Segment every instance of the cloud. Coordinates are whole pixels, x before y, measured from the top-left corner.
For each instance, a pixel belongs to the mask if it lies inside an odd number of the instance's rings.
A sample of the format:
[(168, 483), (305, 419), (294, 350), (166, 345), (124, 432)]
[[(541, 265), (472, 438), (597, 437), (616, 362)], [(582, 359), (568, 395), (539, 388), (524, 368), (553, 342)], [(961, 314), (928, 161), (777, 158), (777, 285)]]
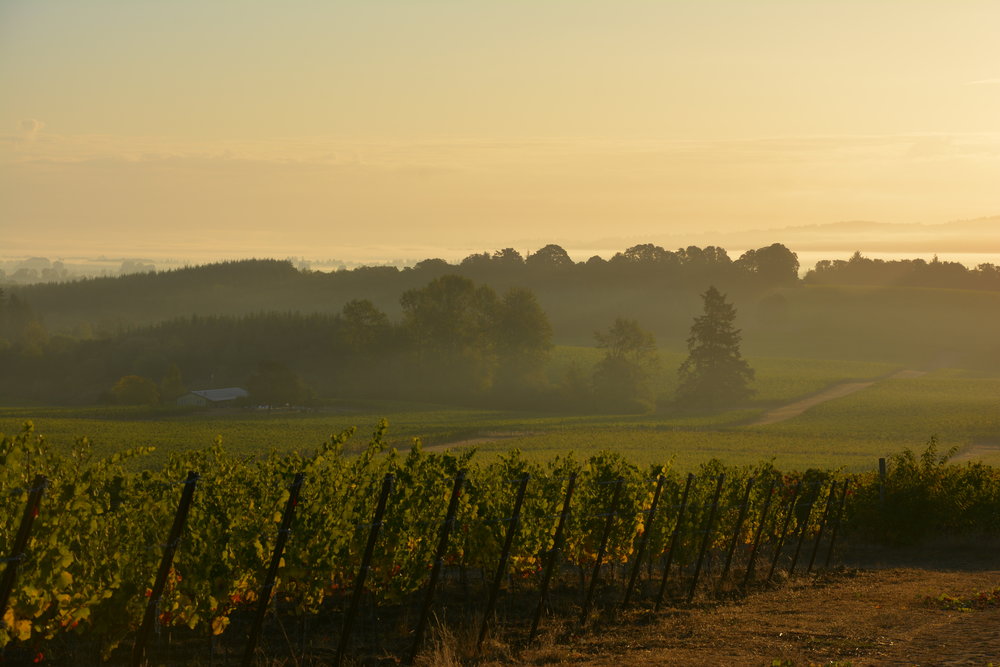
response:
[(37, 135), (45, 126), (45, 122), (35, 119), (25, 119), (20, 121), (19, 125), (20, 135), (22, 139), (29, 141), (33, 140)]

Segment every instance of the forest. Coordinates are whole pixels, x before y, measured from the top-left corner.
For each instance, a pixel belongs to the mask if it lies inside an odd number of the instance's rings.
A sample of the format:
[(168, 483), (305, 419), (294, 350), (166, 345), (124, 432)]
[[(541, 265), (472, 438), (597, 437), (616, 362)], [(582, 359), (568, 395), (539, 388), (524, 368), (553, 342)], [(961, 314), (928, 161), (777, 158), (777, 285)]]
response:
[[(5, 287), (0, 303), (0, 400), (7, 404), (171, 403), (188, 389), (247, 386), (256, 404), (308, 404), (336, 398), (400, 399), (498, 407), (641, 412), (673, 405), (673, 397), (657, 396), (646, 377), (658, 364), (656, 349), (681, 350), (710, 287), (734, 306), (735, 330), (747, 353), (775, 356), (890, 361), (924, 367), (950, 363), (979, 368), (1000, 368), (1000, 269), (988, 263), (972, 269), (950, 262), (872, 260), (857, 253), (848, 261), (822, 261), (800, 279), (797, 255), (777, 242), (731, 259), (723, 248), (690, 246), (673, 252), (652, 244), (635, 245), (605, 260), (597, 256), (575, 263), (559, 245), (548, 245), (525, 257), (511, 248), (471, 255), (455, 265), (432, 258), (407, 268), (372, 266), (327, 273), (296, 269), (290, 261), (264, 259), (227, 262), (167, 271), (69, 282)], [(553, 372), (549, 362), (554, 345), (590, 345), (600, 349), (606, 360), (593, 371), (573, 364)]]

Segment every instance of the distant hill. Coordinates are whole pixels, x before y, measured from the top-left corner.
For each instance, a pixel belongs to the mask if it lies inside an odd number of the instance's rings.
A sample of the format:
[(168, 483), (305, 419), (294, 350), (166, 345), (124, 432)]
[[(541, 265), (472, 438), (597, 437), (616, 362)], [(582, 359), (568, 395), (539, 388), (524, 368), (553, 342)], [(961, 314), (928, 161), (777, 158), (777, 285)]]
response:
[(756, 247), (765, 243), (770, 239), (780, 238), (785, 245), (799, 251), (913, 252), (918, 253), (943, 252), (1000, 253), (1000, 215), (972, 220), (956, 221), (940, 224), (913, 224), (864, 221), (848, 221), (824, 224), (786, 227), (780, 229), (754, 230), (738, 232), (710, 232), (684, 236), (686, 243), (715, 244), (734, 249)]

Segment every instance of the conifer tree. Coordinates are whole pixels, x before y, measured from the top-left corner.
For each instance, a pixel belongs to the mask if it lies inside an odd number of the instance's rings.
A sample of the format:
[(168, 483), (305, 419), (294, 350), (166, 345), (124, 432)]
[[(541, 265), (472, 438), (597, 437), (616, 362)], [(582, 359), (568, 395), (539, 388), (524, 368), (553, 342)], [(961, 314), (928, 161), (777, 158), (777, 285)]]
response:
[(691, 405), (714, 406), (736, 402), (747, 398), (754, 392), (748, 385), (754, 380), (754, 371), (740, 353), (741, 331), (735, 328), (735, 309), (713, 285), (702, 296), (704, 303), (704, 314), (695, 318), (687, 343), (689, 355), (679, 369), (678, 402)]

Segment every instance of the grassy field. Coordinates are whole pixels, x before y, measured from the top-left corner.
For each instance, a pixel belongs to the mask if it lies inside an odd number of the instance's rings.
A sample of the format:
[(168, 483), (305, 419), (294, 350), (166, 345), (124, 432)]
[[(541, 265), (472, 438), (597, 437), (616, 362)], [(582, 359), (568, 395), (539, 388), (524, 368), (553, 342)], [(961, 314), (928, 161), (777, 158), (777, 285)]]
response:
[[(845, 449), (853, 444), (858, 450), (890, 452), (898, 450), (901, 442), (921, 443), (932, 435), (937, 436), (941, 452), (955, 446), (961, 451), (978, 444), (1000, 445), (1000, 377), (953, 370), (941, 370), (918, 378), (886, 380), (864, 391), (817, 406), (796, 419), (750, 430), (760, 434), (789, 439), (808, 438), (823, 435)], [(993, 464), (1000, 464), (1000, 451), (995, 450), (978, 458)]]
[[(171, 450), (203, 447), (219, 436), (229, 448), (250, 454), (272, 450), (309, 450), (346, 428), (357, 427), (359, 444), (382, 417), (389, 420), (391, 441), (404, 449), (418, 436), (426, 446), (475, 445), (486, 457), (516, 446), (533, 456), (546, 457), (574, 451), (580, 458), (604, 449), (616, 450), (638, 463), (674, 462), (675, 467), (689, 469), (713, 456), (733, 465), (774, 459), (778, 466), (802, 469), (808, 467), (870, 469), (879, 457), (908, 447), (919, 450), (931, 435), (937, 435), (944, 449), (997, 441), (1000, 436), (1000, 378), (950, 370), (937, 371), (919, 378), (885, 380), (866, 390), (815, 407), (795, 419), (766, 426), (747, 426), (770, 407), (799, 399), (842, 381), (883, 378), (899, 368), (890, 364), (774, 358), (750, 359), (757, 372), (757, 396), (745, 409), (699, 416), (658, 413), (642, 415), (583, 415), (512, 412), (390, 402), (356, 402), (300, 412), (259, 412), (248, 410), (208, 410), (26, 407), (0, 409), (0, 432), (17, 432), (29, 418), (54, 447), (68, 447), (78, 436), (89, 436), (100, 455), (143, 444), (158, 448), (143, 464), (159, 465)], [(574, 363), (586, 368), (600, 358), (590, 348), (559, 348), (552, 363), (555, 376)], [(664, 352), (660, 386), (668, 388), (681, 355)]]
[[(920, 449), (931, 435), (937, 435), (944, 449), (997, 441), (1000, 433), (1000, 378), (950, 370), (937, 371), (919, 378), (885, 380), (864, 391), (817, 406), (795, 419), (766, 426), (746, 426), (771, 406), (784, 404), (846, 380), (883, 378), (897, 368), (889, 364), (774, 358), (752, 359), (757, 372), (757, 397), (744, 409), (708, 415), (679, 415), (666, 412), (643, 415), (582, 415), (509, 412), (390, 402), (357, 402), (304, 412), (260, 412), (245, 410), (207, 410), (25, 407), (0, 409), (0, 432), (13, 433), (27, 420), (56, 447), (67, 447), (79, 436), (89, 436), (100, 455), (143, 444), (158, 448), (144, 463), (157, 466), (171, 450), (203, 447), (218, 437), (235, 451), (254, 453), (271, 450), (312, 449), (342, 430), (357, 426), (359, 444), (381, 417), (389, 420), (391, 441), (403, 449), (419, 436), (427, 447), (473, 443), (486, 457), (516, 446), (534, 456), (547, 457), (572, 451), (583, 457), (606, 448), (622, 453), (638, 463), (674, 462), (674, 466), (687, 470), (712, 457), (737, 465), (773, 458), (780, 467), (870, 469), (878, 458), (906, 447)], [(559, 348), (553, 362), (554, 374), (574, 363), (587, 367), (600, 357), (587, 348)], [(672, 355), (665, 354), (660, 380), (665, 386), (672, 376)]]

